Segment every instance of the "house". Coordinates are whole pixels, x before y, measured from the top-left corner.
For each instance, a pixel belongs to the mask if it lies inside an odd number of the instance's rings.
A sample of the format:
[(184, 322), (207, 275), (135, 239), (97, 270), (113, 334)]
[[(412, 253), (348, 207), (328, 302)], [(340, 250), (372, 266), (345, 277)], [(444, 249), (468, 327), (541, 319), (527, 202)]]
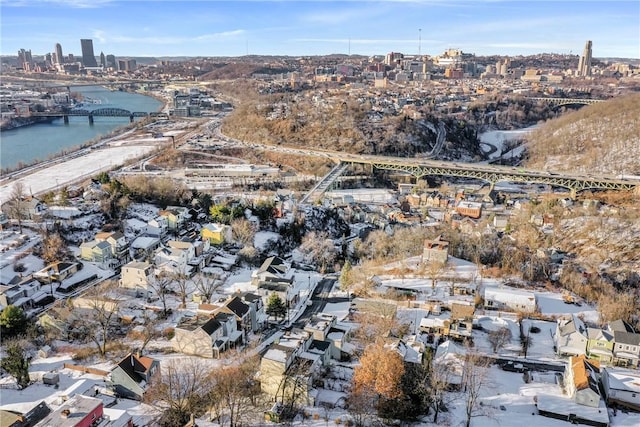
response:
[(481, 217), (482, 209), (482, 203), (478, 202), (473, 202), (462, 200), (457, 203), (455, 210), (458, 214), (475, 219), (479, 219)]
[(111, 372), (110, 378), (113, 389), (118, 396), (138, 400), (142, 400), (147, 389), (153, 382), (160, 380), (160, 364), (158, 360), (137, 354), (129, 353), (114, 368)]
[(154, 263), (158, 270), (170, 274), (191, 276), (193, 269), (192, 267), (188, 265), (188, 251), (166, 247), (161, 247), (155, 252)]
[[(32, 196), (28, 196), (30, 197), (23, 198), (19, 204), (20, 212), (20, 218), (30, 220), (39, 220), (46, 210), (46, 205), (41, 202), (40, 200)], [(10, 203), (14, 202), (8, 202), (2, 205), (2, 211), (10, 215), (14, 215), (15, 211), (10, 208)], [(16, 218), (12, 217), (12, 219), (18, 219)]]
[(242, 294), (242, 299), (250, 308), (250, 314), (251, 328), (254, 333), (260, 330), (262, 330), (267, 323), (268, 317), (265, 312), (265, 305), (263, 300), (261, 296), (250, 292), (245, 292), (247, 293)]
[(265, 303), (272, 293), (277, 293), (284, 302), (289, 306), (295, 305), (299, 299), (298, 291), (293, 285), (294, 278), (287, 263), (281, 258), (274, 256), (266, 259), (263, 263), (260, 268), (252, 273), (252, 284), (257, 287), (257, 292), (262, 296)]
[(103, 401), (97, 398), (85, 396), (81, 394), (75, 394), (56, 410), (48, 415), (34, 426), (39, 427), (86, 427), (98, 425), (103, 421), (104, 412), (103, 409)]
[(434, 368), (443, 374), (442, 377), (451, 388), (458, 389), (461, 387), (462, 383), (464, 369), (466, 356), (466, 349), (450, 340), (448, 340), (437, 347), (432, 363)]
[(442, 240), (440, 235), (434, 240), (427, 240), (424, 245), (423, 252), (422, 261), (425, 263), (429, 263), (433, 262), (442, 264), (446, 264), (448, 259), (448, 254), (449, 242)]
[(310, 333), (313, 339), (320, 341), (325, 341), (330, 330), (336, 325), (337, 317), (333, 315), (325, 313), (319, 313), (312, 316), (310, 321), (305, 325), (304, 330), (309, 333)]
[(179, 262), (181, 263), (183, 256), (178, 256), (178, 252), (184, 252), (184, 259), (187, 265), (184, 274), (190, 275), (204, 268), (205, 264), (205, 257), (197, 254), (198, 249), (203, 249), (197, 247), (195, 243), (186, 239), (184, 240), (169, 240), (166, 244), (167, 248), (172, 252), (172, 256), (176, 256)]
[(260, 360), (260, 375), (259, 379), (262, 392), (276, 401), (280, 401), (284, 398), (293, 398), (299, 403), (307, 405), (313, 405), (313, 397), (309, 394), (315, 370), (321, 365), (320, 359), (316, 362), (310, 358), (301, 357), (311, 346), (313, 339), (309, 333), (297, 330), (293, 330), (287, 334), (282, 336), (278, 342), (271, 344)]
[(38, 294), (42, 287), (41, 283), (36, 280), (25, 280), (25, 281), (11, 285), (0, 285), (0, 310), (10, 305), (22, 308), (24, 310), (31, 308), (34, 304), (33, 298)]
[(154, 270), (152, 265), (147, 262), (132, 261), (124, 265), (121, 270), (121, 277), (119, 283), (120, 287), (134, 290), (137, 292), (141, 292), (146, 295), (149, 290), (149, 286), (154, 279)]
[(0, 211), (0, 231), (4, 231), (9, 224), (9, 219), (5, 212)]
[(262, 264), (260, 268), (252, 273), (252, 283), (254, 286), (258, 286), (262, 283), (278, 283), (293, 284), (293, 278), (290, 272), (290, 267), (281, 257), (273, 256), (266, 259)]
[(95, 240), (99, 242), (107, 242), (111, 247), (111, 252), (113, 256), (121, 260), (129, 256), (128, 250), (128, 246), (126, 238), (120, 231), (116, 231), (114, 232), (101, 232), (96, 234)]
[(599, 366), (598, 362), (588, 360), (585, 355), (571, 357), (565, 372), (563, 384), (565, 390), (560, 390), (556, 393), (546, 393), (542, 391), (535, 396), (538, 415), (566, 421), (572, 424), (583, 424), (598, 427), (606, 427), (610, 425), (609, 413), (606, 405), (599, 392), (598, 384)]
[(218, 310), (214, 317), (221, 325), (223, 330), (223, 337), (218, 340), (215, 344), (218, 354), (236, 346), (243, 343), (244, 338), (244, 334), (242, 330), (238, 330), (236, 318), (234, 314)]
[(188, 212), (188, 208), (184, 207), (174, 206), (169, 206), (164, 210), (159, 211), (159, 216), (166, 218), (169, 231), (177, 231), (181, 229), (190, 217)]
[(558, 319), (557, 321), (556, 330), (553, 337), (555, 346), (556, 353), (560, 356), (577, 356), (585, 354), (588, 340), (586, 333), (587, 333), (587, 329), (583, 322), (575, 316), (572, 316), (568, 319)]
[(132, 259), (137, 260), (147, 260), (151, 259), (155, 251), (159, 248), (161, 243), (160, 239), (156, 237), (146, 236), (139, 236), (131, 242), (130, 247), (130, 255)]
[(620, 368), (602, 367), (601, 377), (604, 395), (606, 401), (609, 406), (622, 406), (640, 412), (640, 373), (636, 370), (632, 370)]
[(636, 331), (628, 324), (620, 319), (612, 322), (608, 324), (609, 330), (613, 332), (615, 344), (613, 350), (614, 364), (625, 367), (640, 367), (640, 334)]
[(530, 313), (537, 311), (537, 301), (534, 293), (512, 288), (502, 287), (484, 287), (484, 309), (503, 310)]
[(163, 216), (159, 216), (148, 221), (144, 229), (144, 236), (154, 237), (160, 239), (164, 237), (168, 233), (169, 227), (167, 218)]
[(223, 224), (207, 223), (209, 224), (204, 224), (201, 230), (201, 235), (203, 239), (208, 240), (211, 244), (220, 245), (225, 243), (229, 243), (233, 241), (232, 234), (232, 230), (230, 226)]
[(113, 256), (112, 249), (111, 245), (106, 241), (102, 241), (92, 240), (94, 241), (84, 242), (80, 245), (80, 258), (87, 261), (91, 262), (102, 263), (107, 261)]
[(195, 317), (184, 320), (175, 327), (175, 334), (173, 340), (173, 348), (178, 352), (202, 357), (213, 358), (219, 357), (219, 349), (223, 347), (224, 330), (220, 322), (214, 318), (207, 318)]
[(590, 359), (597, 360), (602, 363), (612, 364), (613, 358), (614, 337), (612, 333), (606, 330), (595, 328), (587, 328), (587, 340), (586, 353)]
[(57, 262), (47, 266), (38, 272), (33, 273), (33, 277), (42, 283), (49, 283), (52, 281), (56, 281), (60, 282), (70, 277), (80, 270), (80, 263), (74, 262)]
[(251, 312), (252, 310), (252, 306), (246, 303), (238, 296), (234, 296), (226, 301), (223, 307), (223, 310), (234, 315), (237, 323), (237, 330), (242, 331), (245, 335), (250, 332), (256, 332), (253, 328)]
[(572, 397), (576, 403), (587, 406), (593, 407), (597, 407), (601, 406), (601, 398), (598, 386), (599, 362), (588, 360), (584, 354), (579, 356), (572, 356), (569, 360), (569, 365), (565, 371), (565, 385), (568, 395)]
[[(7, 427), (22, 427), (35, 425), (49, 414), (51, 410), (45, 401), (41, 401), (31, 408), (22, 413), (23, 409), (19, 412), (14, 410), (0, 409), (0, 426)], [(26, 404), (21, 404), (21, 406), (26, 406)]]

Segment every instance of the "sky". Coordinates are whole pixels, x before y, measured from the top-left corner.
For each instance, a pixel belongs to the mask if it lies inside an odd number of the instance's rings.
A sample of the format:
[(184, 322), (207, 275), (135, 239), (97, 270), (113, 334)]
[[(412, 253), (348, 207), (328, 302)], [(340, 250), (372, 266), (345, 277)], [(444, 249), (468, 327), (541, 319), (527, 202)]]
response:
[(640, 0), (615, 1), (587, 0), (552, 1), (450, 0), (317, 0), (237, 0), (233, 1), (203, 0), (198, 1), (152, 0), (0, 0), (0, 55), (15, 55), (22, 47), (37, 55), (53, 52), (55, 43), (61, 43), (64, 54), (81, 55), (80, 38), (92, 39), (96, 56), (102, 52), (120, 57), (133, 56), (186, 56), (303, 55), (346, 54), (383, 55), (389, 52), (436, 55), (451, 47), (478, 55), (529, 55), (539, 53), (581, 54), (587, 40), (593, 40), (593, 57), (615, 57), (640, 58)]

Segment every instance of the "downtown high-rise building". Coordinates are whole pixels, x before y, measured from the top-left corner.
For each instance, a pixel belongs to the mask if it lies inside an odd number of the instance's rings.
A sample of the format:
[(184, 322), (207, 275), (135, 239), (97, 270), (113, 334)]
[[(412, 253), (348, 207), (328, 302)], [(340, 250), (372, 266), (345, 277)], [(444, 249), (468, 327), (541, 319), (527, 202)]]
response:
[(91, 39), (81, 39), (82, 61), (84, 67), (98, 67), (93, 48), (93, 43)]
[(582, 77), (591, 76), (592, 49), (592, 41), (588, 40), (585, 45), (585, 47), (582, 56), (580, 56), (577, 73), (577, 75)]
[(56, 64), (63, 64), (64, 62), (62, 47), (60, 43), (56, 43), (54, 53), (55, 51), (55, 56), (54, 60)]

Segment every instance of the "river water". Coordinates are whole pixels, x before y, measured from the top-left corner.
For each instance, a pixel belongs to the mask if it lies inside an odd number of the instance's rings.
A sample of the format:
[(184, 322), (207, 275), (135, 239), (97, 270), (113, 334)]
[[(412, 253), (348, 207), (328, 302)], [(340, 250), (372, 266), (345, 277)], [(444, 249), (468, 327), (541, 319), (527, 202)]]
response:
[[(76, 147), (101, 135), (107, 134), (118, 128), (129, 124), (129, 117), (95, 117), (93, 126), (89, 125), (87, 117), (69, 117), (69, 124), (65, 125), (62, 118), (56, 119), (50, 123), (37, 124), (1, 132), (0, 137), (0, 168), (16, 167), (20, 163), (28, 163), (45, 160), (49, 157), (62, 151)], [(99, 104), (91, 105), (88, 109), (116, 107), (135, 112), (156, 112), (162, 107), (162, 103), (153, 97), (128, 92), (112, 91), (100, 86), (89, 87), (72, 87), (71, 91), (80, 93), (87, 99), (97, 100)]]

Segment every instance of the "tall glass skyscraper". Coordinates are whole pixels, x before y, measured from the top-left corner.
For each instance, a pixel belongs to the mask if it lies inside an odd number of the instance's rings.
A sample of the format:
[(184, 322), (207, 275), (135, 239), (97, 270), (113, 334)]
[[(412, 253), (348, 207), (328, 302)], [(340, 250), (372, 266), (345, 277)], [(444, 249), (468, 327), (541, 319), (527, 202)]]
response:
[(98, 67), (93, 48), (93, 43), (91, 39), (81, 39), (82, 62), (85, 67)]

